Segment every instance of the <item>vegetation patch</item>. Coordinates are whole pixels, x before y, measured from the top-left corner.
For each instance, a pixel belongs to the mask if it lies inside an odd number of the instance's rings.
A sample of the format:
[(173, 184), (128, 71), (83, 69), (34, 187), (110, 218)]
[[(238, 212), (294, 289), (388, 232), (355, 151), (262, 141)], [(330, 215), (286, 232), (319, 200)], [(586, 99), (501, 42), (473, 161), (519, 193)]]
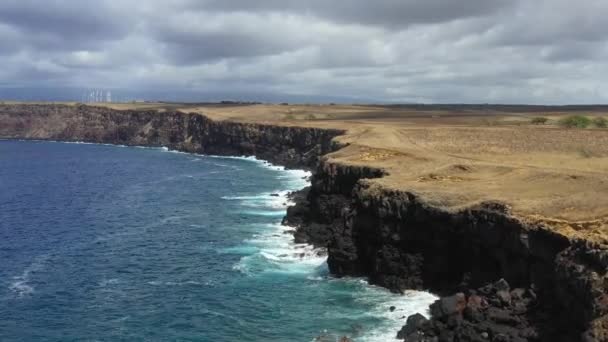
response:
[(569, 116), (561, 119), (559, 122), (560, 125), (567, 128), (586, 128), (591, 125), (592, 121), (588, 117), (580, 115), (572, 115), (574, 116)]
[(537, 125), (543, 125), (547, 123), (548, 121), (548, 119), (544, 117), (534, 117), (536, 118), (532, 118), (531, 123)]

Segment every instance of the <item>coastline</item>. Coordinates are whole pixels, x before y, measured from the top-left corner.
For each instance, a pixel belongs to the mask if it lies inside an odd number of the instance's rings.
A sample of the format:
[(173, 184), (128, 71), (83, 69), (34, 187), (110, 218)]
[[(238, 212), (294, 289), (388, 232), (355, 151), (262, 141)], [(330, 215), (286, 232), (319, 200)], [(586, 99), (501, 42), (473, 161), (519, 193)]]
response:
[[(78, 107), (78, 113), (63, 113), (74, 120), (74, 125), (56, 127), (49, 123), (53, 118), (40, 119), (38, 112), (33, 113), (28, 122), (8, 128), (12, 136), (38, 137), (46, 135), (62, 140), (82, 137), (93, 142), (112, 141), (131, 143), (144, 142), (154, 145), (165, 142), (172, 148), (192, 152), (217, 152), (221, 155), (250, 154), (290, 167), (300, 166), (312, 169), (318, 163), (311, 190), (296, 203), (295, 209), (288, 210), (288, 221), (296, 222), (302, 235), (316, 243), (326, 241), (329, 246), (329, 268), (337, 276), (368, 276), (372, 282), (398, 292), (408, 288), (426, 288), (447, 296), (440, 300), (432, 321), (408, 324), (407, 333), (415, 338), (421, 334), (482, 335), (475, 327), (483, 327), (485, 333), (492, 338), (502, 335), (529, 340), (603, 341), (608, 339), (608, 302), (604, 282), (608, 265), (607, 249), (602, 244), (564, 236), (536, 223), (525, 222), (511, 215), (507, 207), (499, 203), (488, 203), (454, 212), (430, 205), (413, 193), (381, 188), (369, 183), (364, 179), (382, 177), (384, 170), (334, 163), (321, 157), (339, 148), (331, 140), (344, 132), (318, 129), (220, 122), (214, 122), (197, 114), (140, 112)], [(510, 299), (495, 303), (499, 291), (507, 291)], [(88, 126), (89, 121), (101, 120), (115, 125)], [(518, 336), (521, 329), (528, 329), (527, 336)], [(493, 284), (485, 294), (483, 289), (488, 283)], [(498, 284), (503, 277), (510, 286)], [(523, 290), (521, 301), (513, 298)], [(465, 310), (475, 310), (468, 318)], [(9, 134), (0, 131), (0, 137)]]
[[(378, 327), (357, 332), (359, 336), (344, 336), (353, 341), (385, 342), (396, 338), (397, 332), (401, 327), (404, 317), (420, 312), (429, 317), (428, 306), (438, 298), (427, 292), (412, 290), (399, 294), (390, 292), (384, 287), (373, 285), (364, 277), (349, 277), (337, 278), (330, 273), (327, 264), (327, 248), (323, 246), (317, 246), (307, 241), (296, 241), (295, 236), (298, 227), (292, 226), (285, 222), (287, 208), (297, 205), (293, 198), (292, 194), (300, 189), (311, 185), (310, 181), (313, 175), (311, 172), (297, 169), (287, 169), (283, 167), (254, 157), (216, 156), (205, 156), (210, 157), (243, 159), (254, 162), (263, 167), (287, 174), (283, 177), (299, 183), (307, 177), (303, 183), (288, 189), (279, 189), (273, 193), (262, 193), (251, 196), (232, 196), (224, 199), (234, 201), (239, 201), (243, 206), (255, 208), (264, 202), (284, 214), (277, 217), (276, 225), (267, 227), (266, 231), (257, 234), (244, 244), (259, 248), (258, 254), (247, 255), (233, 268), (250, 276), (265, 270), (256, 269), (254, 258), (258, 256), (278, 267), (274, 272), (281, 272), (294, 273), (306, 275), (308, 281), (334, 283), (356, 288), (363, 292), (358, 299), (374, 304), (375, 310), (367, 315), (383, 317), (384, 323)], [(314, 337), (313, 341), (339, 340), (343, 335), (336, 335), (336, 331), (329, 331)]]
[[(317, 247), (306, 242), (294, 242), (294, 236), (297, 227), (283, 224), (287, 208), (298, 204), (290, 198), (292, 193), (304, 187), (310, 186), (311, 172), (299, 169), (289, 169), (252, 156), (232, 156), (208, 155), (172, 150), (164, 146), (134, 146), (76, 141), (67, 141), (32, 139), (0, 139), (0, 141), (15, 141), (66, 144), (112, 146), (110, 147), (153, 149), (168, 153), (175, 153), (198, 157), (241, 160), (257, 164), (257, 165), (286, 175), (277, 177), (286, 179), (288, 183), (298, 183), (297, 186), (279, 189), (270, 193), (262, 193), (252, 196), (230, 196), (221, 198), (225, 200), (242, 202), (243, 207), (251, 207), (252, 203), (260, 201), (264, 203), (264, 207), (268, 206), (281, 213), (277, 218), (277, 223), (251, 238), (258, 243), (262, 242), (268, 248), (268, 239), (272, 240), (271, 249), (277, 252), (260, 249), (261, 256), (286, 268), (281, 272), (293, 272), (307, 274), (322, 268), (320, 277), (308, 275), (309, 280), (317, 282), (334, 282), (347, 284), (346, 286), (358, 288), (366, 293), (360, 300), (369, 297), (366, 301), (374, 304), (377, 308), (375, 312), (368, 314), (382, 316), (385, 322), (381, 327), (357, 332), (358, 336), (343, 336), (355, 341), (363, 341), (378, 342), (394, 339), (404, 318), (415, 313), (422, 312), (428, 317), (428, 305), (438, 298), (430, 293), (414, 290), (410, 290), (400, 294), (389, 292), (386, 288), (370, 284), (366, 279), (359, 277), (336, 278), (327, 272), (327, 248)], [(247, 255), (232, 268), (250, 276), (262, 270), (248, 270), (246, 265), (252, 255)], [(341, 338), (334, 332), (328, 331), (317, 336), (313, 340), (324, 341), (329, 338)], [(266, 215), (257, 213), (256, 209), (249, 213), (253, 215)], [(253, 204), (254, 209), (259, 204)], [(270, 216), (276, 216), (273, 212)]]

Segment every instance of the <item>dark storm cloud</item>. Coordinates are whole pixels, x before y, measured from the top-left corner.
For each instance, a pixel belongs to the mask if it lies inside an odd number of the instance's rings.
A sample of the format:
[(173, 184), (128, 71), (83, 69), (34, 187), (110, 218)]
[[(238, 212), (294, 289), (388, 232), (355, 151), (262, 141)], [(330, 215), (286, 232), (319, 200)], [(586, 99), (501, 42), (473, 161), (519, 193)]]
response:
[(60, 49), (81, 46), (90, 46), (106, 41), (117, 39), (128, 33), (129, 29), (128, 21), (123, 20), (121, 13), (103, 2), (73, 1), (51, 0), (44, 1), (30, 0), (1, 0), (0, 5), (0, 23), (9, 26), (24, 35), (22, 43), (27, 43), (45, 49)]
[(207, 91), (233, 98), (232, 92), (282, 94), (286, 98), (322, 98), (326, 95), (345, 98), (372, 98), (378, 101), (471, 102), (608, 102), (605, 76), (608, 70), (608, 1), (602, 0), (424, 0), (334, 0), (230, 0), (100, 0), (96, 1), (64, 0), (0, 0), (0, 80), (3, 87), (36, 85), (141, 89), (168, 89), (185, 94)]
[(264, 55), (269, 55), (282, 52), (296, 47), (289, 42), (273, 39), (269, 36), (257, 35), (252, 33), (223, 31), (215, 32), (181, 32), (177, 30), (166, 29), (158, 33), (157, 38), (166, 44), (165, 53), (174, 61), (178, 63), (193, 64), (225, 58), (233, 58), (252, 57)]
[(204, 10), (237, 11), (278, 12), (297, 14), (307, 14), (325, 18), (332, 21), (366, 25), (374, 25), (392, 27), (400, 27), (420, 23), (434, 23), (469, 17), (479, 16), (494, 12), (509, 4), (514, 2), (510, 0), (480, 0), (458, 1), (432, 0), (381, 0), (377, 1), (361, 0), (337, 0), (333, 1), (321, 0), (261, 0), (257, 1), (241, 0), (232, 1), (218, 0), (197, 1), (193, 0), (189, 3), (192, 7)]

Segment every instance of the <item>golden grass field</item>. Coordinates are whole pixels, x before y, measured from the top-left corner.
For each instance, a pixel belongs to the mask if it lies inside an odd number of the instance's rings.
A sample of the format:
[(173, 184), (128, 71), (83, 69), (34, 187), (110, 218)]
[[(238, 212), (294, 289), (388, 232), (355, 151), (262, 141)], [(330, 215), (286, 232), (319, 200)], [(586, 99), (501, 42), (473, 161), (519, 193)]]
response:
[[(544, 222), (568, 235), (606, 240), (608, 236), (608, 129), (590, 128), (583, 129), (563, 128), (556, 124), (562, 116), (576, 114), (608, 117), (608, 113), (597, 111), (592, 112), (554, 111), (548, 112), (526, 111), (521, 112), (489, 109), (426, 109), (402, 107), (327, 105), (192, 105), (143, 103), (145, 104), (104, 104), (115, 109), (128, 109), (179, 110), (204, 114), (213, 119), (295, 126), (345, 129), (348, 133), (338, 139), (350, 146), (330, 155), (333, 161), (346, 164), (371, 166), (385, 169), (389, 175), (371, 182), (379, 186), (414, 192), (430, 203), (451, 210), (470, 207), (485, 201), (500, 201), (510, 206), (513, 214), (525, 220)], [(530, 119), (541, 116), (548, 118), (547, 125), (532, 125)]]

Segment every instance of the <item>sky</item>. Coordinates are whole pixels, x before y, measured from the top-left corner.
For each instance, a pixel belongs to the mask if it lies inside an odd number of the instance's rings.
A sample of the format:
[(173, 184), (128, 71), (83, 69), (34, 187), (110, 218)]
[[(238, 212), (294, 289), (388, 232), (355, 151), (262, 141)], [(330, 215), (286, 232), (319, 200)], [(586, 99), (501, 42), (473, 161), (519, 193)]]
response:
[(476, 103), (574, 104), (608, 103), (608, 0), (597, 0), (255, 0), (0, 0), (0, 98), (63, 99), (73, 96), (76, 101), (89, 89), (111, 90), (117, 100), (135, 98), (198, 101), (229, 99), (238, 100), (321, 102)]

